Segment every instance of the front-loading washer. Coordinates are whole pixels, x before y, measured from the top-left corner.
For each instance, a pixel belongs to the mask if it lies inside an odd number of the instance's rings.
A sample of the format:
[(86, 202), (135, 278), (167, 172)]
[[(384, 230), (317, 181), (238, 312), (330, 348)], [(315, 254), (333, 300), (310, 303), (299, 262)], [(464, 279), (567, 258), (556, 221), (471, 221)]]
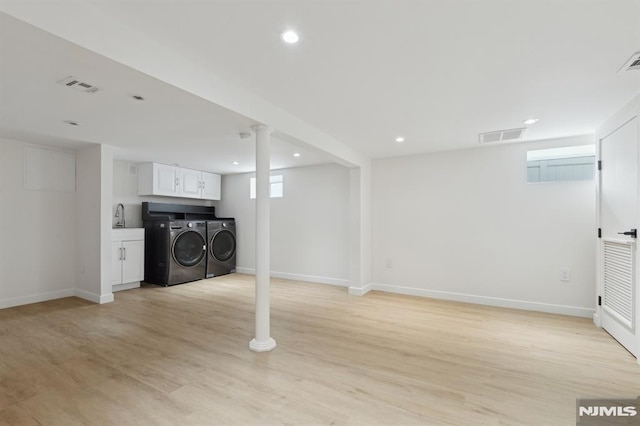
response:
[(234, 218), (228, 219), (219, 219), (207, 221), (207, 264), (206, 277), (209, 278), (236, 272), (236, 224)]
[(147, 252), (145, 268), (145, 282), (168, 286), (203, 279), (206, 273), (207, 261), (207, 233), (206, 220), (174, 220), (172, 221), (153, 221), (145, 222), (145, 248)]

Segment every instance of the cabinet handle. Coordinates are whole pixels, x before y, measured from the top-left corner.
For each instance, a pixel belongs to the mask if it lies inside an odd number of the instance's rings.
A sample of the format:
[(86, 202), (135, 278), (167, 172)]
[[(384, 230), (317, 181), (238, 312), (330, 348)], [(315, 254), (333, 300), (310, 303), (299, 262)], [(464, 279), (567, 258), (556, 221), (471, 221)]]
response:
[(126, 260), (126, 248), (127, 247), (123, 248), (123, 260)]
[(121, 246), (119, 249), (119, 260), (123, 260), (123, 249)]
[(206, 188), (205, 187), (205, 182), (203, 181), (201, 182), (202, 186), (202, 189)]
[(176, 187), (179, 187), (179, 178), (176, 178)]

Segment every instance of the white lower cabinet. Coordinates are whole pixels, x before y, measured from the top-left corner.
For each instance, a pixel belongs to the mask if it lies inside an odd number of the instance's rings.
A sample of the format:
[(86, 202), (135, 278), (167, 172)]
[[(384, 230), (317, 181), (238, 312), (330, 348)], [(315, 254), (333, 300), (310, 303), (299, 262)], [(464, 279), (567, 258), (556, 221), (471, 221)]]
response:
[(144, 280), (144, 228), (132, 228), (130, 229), (116, 229), (112, 230), (111, 269), (111, 279), (114, 292), (139, 287), (140, 282)]

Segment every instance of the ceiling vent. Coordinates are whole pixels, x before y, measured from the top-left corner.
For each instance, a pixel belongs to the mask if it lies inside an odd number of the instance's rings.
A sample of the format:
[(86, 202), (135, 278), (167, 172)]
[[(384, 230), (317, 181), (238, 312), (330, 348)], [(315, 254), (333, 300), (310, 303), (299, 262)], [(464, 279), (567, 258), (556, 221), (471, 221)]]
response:
[(58, 84), (69, 87), (82, 92), (89, 93), (94, 93), (100, 89), (91, 84), (84, 82), (77, 78), (72, 76), (70, 76), (58, 82)]
[(526, 130), (526, 126), (525, 128), (520, 128), (504, 130), (482, 133), (479, 134), (479, 143), (488, 143), (506, 141), (511, 141), (520, 139)]
[(618, 72), (636, 70), (640, 70), (640, 51), (638, 51), (631, 56), (626, 63), (622, 66)]

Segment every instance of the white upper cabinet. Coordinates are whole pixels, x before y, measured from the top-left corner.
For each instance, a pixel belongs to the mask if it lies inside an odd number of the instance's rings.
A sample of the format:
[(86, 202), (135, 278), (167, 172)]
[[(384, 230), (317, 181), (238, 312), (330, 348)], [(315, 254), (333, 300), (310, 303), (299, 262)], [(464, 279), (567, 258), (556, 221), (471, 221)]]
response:
[(172, 196), (178, 195), (179, 188), (178, 183), (179, 176), (178, 173), (178, 168), (174, 166), (170, 166), (159, 164), (151, 164), (152, 167), (151, 176), (153, 180), (153, 193), (156, 195), (163, 195)]
[(154, 195), (201, 199), (216, 200), (221, 200), (221, 176), (217, 174), (155, 163), (147, 163), (138, 165), (138, 195)]
[(202, 185), (201, 180), (201, 171), (194, 170), (181, 168), (179, 170), (180, 179), (179, 180), (179, 196), (183, 197), (194, 198), (203, 198), (202, 196), (201, 189)]
[(202, 192), (202, 198), (210, 200), (221, 200), (221, 175), (207, 172), (201, 172)]

